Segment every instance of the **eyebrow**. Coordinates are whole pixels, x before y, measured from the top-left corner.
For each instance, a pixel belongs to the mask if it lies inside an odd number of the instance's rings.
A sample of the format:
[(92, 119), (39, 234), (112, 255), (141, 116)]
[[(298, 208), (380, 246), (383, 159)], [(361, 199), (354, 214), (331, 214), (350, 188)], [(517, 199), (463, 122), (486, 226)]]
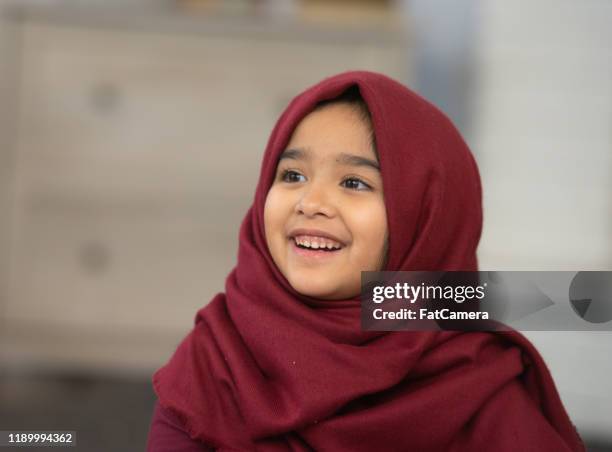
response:
[[(344, 166), (369, 167), (377, 171), (380, 171), (380, 166), (376, 161), (357, 155), (342, 152), (337, 155), (336, 162)], [(279, 157), (279, 162), (284, 159), (304, 160), (309, 161), (311, 156), (309, 150), (302, 148), (294, 148), (290, 149), (286, 149)]]

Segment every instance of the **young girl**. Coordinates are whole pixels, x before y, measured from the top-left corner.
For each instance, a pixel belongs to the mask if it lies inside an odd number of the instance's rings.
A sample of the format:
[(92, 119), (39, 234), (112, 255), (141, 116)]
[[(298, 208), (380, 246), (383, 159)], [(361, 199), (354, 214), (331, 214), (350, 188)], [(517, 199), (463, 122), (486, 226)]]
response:
[(347, 72), (326, 79), (296, 97), (277, 121), (266, 149), (254, 201), (241, 226), (237, 265), (226, 280), (225, 290), (198, 312), (193, 330), (179, 346), (169, 362), (154, 375), (153, 382), (158, 397), (148, 442), (148, 451), (436, 451), (489, 450), (577, 451), (585, 450), (562, 405), (552, 379), (540, 355), (524, 337), (514, 332), (376, 332), (360, 330), (360, 272), (382, 270), (477, 270), (476, 250), (482, 226), (480, 179), (474, 159), (456, 129), (440, 111), (396, 81), (374, 72)]

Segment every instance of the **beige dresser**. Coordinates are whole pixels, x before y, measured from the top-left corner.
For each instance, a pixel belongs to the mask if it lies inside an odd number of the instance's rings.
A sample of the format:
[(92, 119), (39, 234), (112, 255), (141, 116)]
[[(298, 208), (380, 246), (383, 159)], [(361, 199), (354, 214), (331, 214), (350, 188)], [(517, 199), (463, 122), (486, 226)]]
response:
[(372, 69), (407, 81), (408, 51), (399, 32), (379, 28), (355, 29), (231, 18), (185, 17), (175, 14), (123, 14), (119, 12), (53, 11), (32, 9), (9, 19), (13, 39), (11, 103), (3, 106), (15, 123), (2, 150), (4, 162), (11, 162), (2, 188), (10, 192), (8, 213), (2, 220), (8, 235), (2, 254), (7, 269), (1, 307), (0, 360), (7, 366), (85, 367), (100, 370), (147, 373), (163, 363), (192, 324), (195, 312), (224, 288), (224, 279), (236, 261), (238, 228), (251, 200), (267, 138), (277, 116), (295, 94), (324, 77), (348, 69)]

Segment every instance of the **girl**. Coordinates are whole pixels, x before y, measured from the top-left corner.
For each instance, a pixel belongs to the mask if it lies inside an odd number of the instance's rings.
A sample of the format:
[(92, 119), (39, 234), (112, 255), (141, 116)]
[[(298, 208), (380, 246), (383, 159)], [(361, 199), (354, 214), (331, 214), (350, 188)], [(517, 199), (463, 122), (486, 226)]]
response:
[(271, 135), (264, 157), (254, 201), (241, 224), (238, 263), (226, 280), (225, 290), (198, 312), (193, 330), (181, 343), (169, 362), (153, 376), (154, 386), (158, 398), (148, 442), (148, 451), (407, 451), (490, 450), (576, 451), (585, 450), (563, 407), (551, 377), (540, 355), (524, 337), (514, 332), (376, 332), (360, 330), (360, 272), (380, 270), (477, 270), (476, 250), (482, 226), (480, 178), (473, 157), (453, 125), (439, 110), (394, 80), (373, 72), (357, 71), (329, 77), (296, 97), (282, 114)]

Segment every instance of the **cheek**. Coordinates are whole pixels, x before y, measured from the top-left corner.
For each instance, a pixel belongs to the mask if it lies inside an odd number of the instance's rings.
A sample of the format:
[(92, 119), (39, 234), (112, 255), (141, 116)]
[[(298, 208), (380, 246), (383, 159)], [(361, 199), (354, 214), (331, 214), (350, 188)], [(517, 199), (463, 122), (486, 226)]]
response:
[[(374, 255), (381, 254), (384, 250), (385, 238), (387, 234), (387, 222), (385, 205), (383, 201), (374, 202), (370, 205), (354, 210), (351, 216), (351, 222), (353, 226), (354, 238), (360, 242), (360, 249), (369, 249), (369, 254)], [(372, 253), (373, 248), (380, 252)]]
[(275, 222), (275, 213), (277, 210), (275, 207), (275, 202), (273, 193), (270, 191), (267, 196), (264, 208), (264, 225), (266, 240), (270, 243), (271, 236), (274, 229)]
[(268, 193), (264, 208), (264, 226), (266, 235), (266, 239), (270, 242), (278, 239), (278, 234), (283, 232), (285, 225), (289, 207), (289, 203), (286, 196), (283, 196), (277, 189), (276, 191), (273, 186)]

